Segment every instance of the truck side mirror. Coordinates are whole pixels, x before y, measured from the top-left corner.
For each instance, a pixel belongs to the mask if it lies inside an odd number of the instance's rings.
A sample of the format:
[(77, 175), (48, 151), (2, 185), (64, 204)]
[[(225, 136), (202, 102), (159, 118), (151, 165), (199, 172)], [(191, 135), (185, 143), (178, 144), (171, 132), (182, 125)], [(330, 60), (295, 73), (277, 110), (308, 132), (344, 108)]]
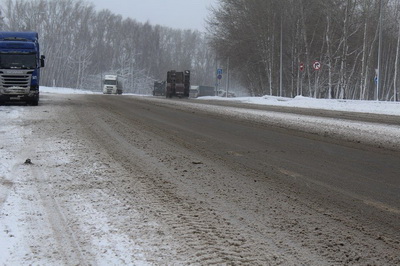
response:
[(40, 59), (40, 66), (43, 67), (45, 66), (45, 57), (43, 54)]

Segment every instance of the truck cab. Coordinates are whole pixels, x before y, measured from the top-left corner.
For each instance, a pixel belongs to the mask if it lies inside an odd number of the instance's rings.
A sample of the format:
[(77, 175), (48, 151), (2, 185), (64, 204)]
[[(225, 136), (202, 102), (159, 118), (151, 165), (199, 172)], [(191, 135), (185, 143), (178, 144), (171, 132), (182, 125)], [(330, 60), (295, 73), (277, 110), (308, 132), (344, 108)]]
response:
[(122, 81), (119, 80), (117, 75), (105, 75), (103, 82), (103, 94), (122, 94)]
[(34, 32), (0, 32), (0, 103), (18, 101), (22, 101), (32, 105), (38, 105), (39, 99), (39, 90), (40, 68), (44, 66), (44, 55), (40, 56), (38, 37), (38, 33)]
[(153, 92), (153, 96), (165, 96), (166, 82), (167, 81), (163, 81), (161, 82), (155, 81), (154, 83)]
[(184, 97), (189, 97), (190, 89), (190, 71), (186, 70), (182, 72), (178, 72), (174, 70), (172, 70), (167, 72), (167, 76), (166, 95), (167, 98), (177, 97), (181, 98)]

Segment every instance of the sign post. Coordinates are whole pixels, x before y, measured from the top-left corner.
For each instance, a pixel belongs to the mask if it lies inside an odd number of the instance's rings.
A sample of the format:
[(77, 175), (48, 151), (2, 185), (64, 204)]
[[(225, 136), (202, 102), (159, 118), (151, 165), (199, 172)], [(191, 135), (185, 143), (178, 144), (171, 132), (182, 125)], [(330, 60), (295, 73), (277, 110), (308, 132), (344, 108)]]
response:
[(219, 68), (218, 68), (216, 72), (216, 79), (217, 77), (216, 87), (215, 96), (218, 96), (218, 92), (221, 79), (222, 79), (223, 69)]
[(297, 84), (297, 95), (302, 95), (303, 78), (304, 75), (305, 65), (303, 62), (300, 62), (299, 65), (299, 69), (301, 73), (299, 73), (300, 83), (301, 84)]

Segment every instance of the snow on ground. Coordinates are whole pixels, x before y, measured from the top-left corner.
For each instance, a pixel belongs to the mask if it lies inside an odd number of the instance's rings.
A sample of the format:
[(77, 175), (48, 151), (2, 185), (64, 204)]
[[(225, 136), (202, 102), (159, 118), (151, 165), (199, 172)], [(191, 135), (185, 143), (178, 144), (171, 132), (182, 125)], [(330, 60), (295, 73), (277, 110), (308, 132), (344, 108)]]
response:
[(40, 88), (40, 92), (43, 93), (49, 93), (68, 94), (101, 94), (101, 92), (96, 92), (85, 90), (75, 89), (69, 88), (55, 87), (51, 87), (41, 86)]
[(290, 107), (310, 108), (328, 110), (344, 111), (355, 112), (370, 113), (392, 115), (396, 115), (400, 116), (400, 102), (372, 101), (351, 100), (329, 99), (318, 99), (301, 96), (297, 96), (294, 98), (288, 98), (272, 96), (252, 97), (222, 98), (224, 97), (209, 97), (201, 97), (198, 99), (210, 100), (210, 99), (214, 100), (235, 101), (246, 103), (262, 105), (268, 105)]
[[(8, 191), (12, 186), (12, 182), (22, 182), (27, 176), (25, 166), (20, 163), (24, 155), (22, 154), (15, 158), (14, 154), (21, 148), (17, 147), (33, 132), (26, 132), (25, 122), (21, 116), (24, 109), (14, 106), (0, 106), (0, 132), (4, 138), (0, 148), (0, 206), (4, 204), (0, 218), (0, 224), (3, 225), (0, 234), (0, 258), (0, 262), (9, 260), (12, 256), (23, 258), (32, 247), (17, 246), (22, 241), (15, 236), (24, 235), (22, 231), (31, 229), (17, 227), (15, 219), (25, 219), (24, 215), (13, 212), (13, 210), (30, 210), (37, 213), (37, 223), (44, 219), (41, 215), (42, 211), (30, 205), (29, 194), (25, 200), (19, 200), (18, 191)], [(181, 102), (182, 106), (194, 108), (205, 108), (213, 112), (235, 116), (239, 115), (247, 119), (254, 119), (254, 116), (263, 121), (286, 121), (286, 125), (294, 125), (304, 130), (310, 130), (317, 128), (329, 134), (341, 134), (345, 132), (351, 132), (352, 140), (364, 138), (380, 141), (386, 138), (387, 147), (394, 147), (399, 148), (400, 134), (399, 126), (360, 122), (318, 117), (270, 112), (246, 109), (238, 110), (239, 108), (204, 105), (191, 102)], [(347, 111), (400, 116), (400, 102), (357, 101), (351, 100), (337, 100), (315, 99), (299, 96), (294, 99), (268, 96), (261, 97), (243, 97), (233, 98), (203, 97), (199, 99), (214, 100), (235, 101), (247, 103), (267, 105), (296, 107)], [(82, 94), (100, 94), (102, 93), (66, 88), (41, 87), (41, 93)], [(16, 172), (20, 175), (19, 180), (12, 180)], [(46, 262), (50, 264), (55, 262), (50, 259)], [(43, 236), (48, 237), (44, 229)], [(13, 250), (15, 254), (10, 254), (9, 250)], [(40, 115), (46, 115), (39, 113), (37, 119), (40, 119)], [(12, 168), (18, 164), (18, 169)], [(30, 179), (25, 184), (29, 186)], [(94, 220), (102, 218), (97, 216)]]
[[(55, 177), (51, 176), (53, 182), (49, 182), (50, 176), (59, 171), (62, 164), (68, 165), (76, 152), (67, 141), (58, 140), (56, 134), (49, 133), (41, 135), (43, 143), (30, 142), (29, 139), (38, 133), (33, 130), (32, 123), (38, 120), (49, 121), (49, 116), (53, 115), (50, 109), (42, 109), (38, 112), (34, 113), (29, 110), (41, 107), (11, 105), (7, 106), (0, 106), (0, 132), (2, 139), (0, 146), (0, 265), (56, 265), (60, 263), (62, 254), (69, 254), (67, 265), (80, 265), (77, 257), (83, 257), (81, 250), (77, 249), (81, 254), (72, 254), (75, 250), (69, 249), (77, 241), (70, 230), (63, 213), (59, 207), (61, 203), (55, 198), (49, 200), (52, 196)], [(90, 222), (81, 225), (83, 231), (100, 233), (92, 236), (95, 241), (92, 246), (94, 250), (102, 250), (97, 252), (95, 265), (121, 265), (119, 258), (112, 252), (117, 252), (122, 248), (121, 254), (131, 248), (124, 236), (115, 232), (107, 234), (112, 236), (112, 246), (107, 239), (100, 237), (101, 233), (111, 231), (102, 213), (98, 213), (88, 202), (82, 201), (77, 194), (71, 201), (71, 204), (76, 204), (78, 213)], [(64, 247), (60, 247), (56, 239), (59, 235), (54, 235), (53, 226), (72, 234), (70, 239), (64, 239), (59, 243), (63, 243)], [(37, 183), (42, 183), (51, 189), (46, 195), (38, 193)], [(54, 89), (57, 93), (63, 91), (63, 94), (78, 93), (92, 93), (67, 89)], [(44, 205), (55, 205), (51, 208), (59, 211), (49, 214)], [(123, 257), (126, 265), (132, 265), (128, 255)], [(26, 162), (26, 158), (32, 158), (32, 164)], [(41, 155), (51, 152), (51, 157)], [(67, 175), (61, 173), (62, 177), (68, 179)], [(88, 169), (89, 172), (96, 169), (94, 165), (92, 169)], [(51, 165), (48, 170), (44, 165)], [(38, 202), (45, 202), (45, 204), (38, 204)], [(69, 153), (71, 157), (65, 155)]]

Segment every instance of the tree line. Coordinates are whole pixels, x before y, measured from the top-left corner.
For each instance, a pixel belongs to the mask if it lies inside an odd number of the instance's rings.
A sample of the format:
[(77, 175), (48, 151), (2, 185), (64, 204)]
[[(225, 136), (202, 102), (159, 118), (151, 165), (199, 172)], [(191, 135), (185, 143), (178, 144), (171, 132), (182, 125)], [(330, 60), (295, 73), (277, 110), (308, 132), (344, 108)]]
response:
[(399, 81), (398, 71), (400, 39), (400, 1), (396, 0), (220, 0), (218, 6), (214, 7), (208, 20), (211, 45), (218, 55), (218, 60), (226, 62), (234, 76), (254, 95), (278, 95), (291, 97), (300, 95), (321, 98), (398, 100), (399, 92), (397, 88)]
[(400, 82), (398, 72), (400, 49), (400, 1), (394, 0), (219, 0), (211, 10), (208, 20), (208, 34), (190, 30), (180, 30), (138, 22), (130, 18), (124, 19), (108, 10), (96, 11), (94, 5), (83, 0), (0, 0), (0, 30), (19, 31), (38, 31), (40, 36), (42, 52), (46, 57), (46, 67), (42, 73), (42, 85), (100, 90), (103, 74), (118, 74), (124, 78), (124, 87), (135, 93), (149, 93), (155, 80), (164, 80), (167, 71), (173, 69), (180, 70), (191, 69), (192, 84), (205, 85), (214, 85), (216, 68), (224, 68), (223, 82), (227, 80), (226, 72), (229, 68), (230, 85), (241, 86), (251, 95), (277, 95), (291, 97), (299, 95), (321, 98), (398, 100), (399, 94), (397, 87)]
[(0, 30), (7, 31), (35, 31), (39, 33), (42, 52), (46, 57), (46, 66), (42, 72), (42, 85), (100, 90), (101, 86), (101, 77), (106, 74), (117, 74), (123, 77), (126, 90), (136, 93), (149, 93), (155, 80), (165, 80), (167, 71), (174, 69), (182, 71), (188, 69), (192, 71), (192, 84), (211, 85), (215, 83), (214, 79), (215, 59), (214, 52), (210, 50), (204, 33), (190, 30), (179, 30), (146, 23), (140, 23), (133, 19), (129, 18), (124, 19), (108, 10), (96, 11), (95, 6), (88, 2), (81, 0), (2, 0), (0, 8)]

